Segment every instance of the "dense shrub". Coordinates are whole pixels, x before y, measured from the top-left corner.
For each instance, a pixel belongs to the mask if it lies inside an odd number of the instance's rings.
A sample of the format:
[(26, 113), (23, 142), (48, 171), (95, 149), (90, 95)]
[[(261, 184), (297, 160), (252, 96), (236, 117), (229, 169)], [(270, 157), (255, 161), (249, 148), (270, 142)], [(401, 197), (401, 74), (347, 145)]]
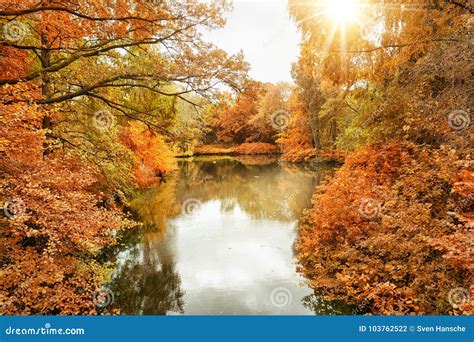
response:
[(276, 154), (280, 152), (277, 146), (272, 144), (256, 142), (257, 143), (244, 143), (240, 145), (236, 146), (227, 147), (219, 145), (202, 145), (195, 148), (194, 153), (196, 155), (249, 155), (272, 154)]
[(234, 148), (232, 147), (227, 147), (219, 145), (200, 145), (202, 146), (197, 146), (194, 150), (194, 155), (229, 155), (234, 153)]
[(344, 162), (346, 154), (344, 151), (336, 149), (322, 149), (318, 151), (313, 148), (302, 149), (292, 148), (284, 152), (281, 158), (283, 160), (291, 162), (304, 162), (313, 160), (321, 162), (333, 161), (340, 162)]
[[(45, 155), (45, 131), (40, 129), (43, 116), (50, 113), (48, 109), (23, 103), (0, 106), (0, 116), (3, 124), (0, 140), (0, 194), (0, 201), (3, 207), (0, 220), (0, 314), (96, 314), (96, 307), (92, 300), (93, 294), (106, 279), (107, 268), (96, 260), (101, 249), (115, 243), (116, 232), (133, 224), (111, 203), (105, 204), (103, 195), (97, 188), (100, 173), (97, 167), (83, 161), (75, 154), (58, 151)], [(15, 86), (10, 91), (19, 92), (22, 87)], [(26, 86), (22, 94), (32, 94)]]
[(302, 149), (296, 148), (290, 148), (292, 149), (285, 150), (281, 158), (283, 160), (291, 162), (302, 162), (310, 160), (316, 157), (317, 153), (315, 149), (313, 148)]
[(245, 143), (235, 147), (234, 151), (238, 154), (250, 155), (267, 154), (272, 154), (279, 153), (279, 150), (277, 146), (272, 144), (266, 143)]
[(143, 188), (151, 186), (159, 182), (163, 178), (165, 173), (175, 169), (176, 165), (172, 151), (166, 143), (161, 135), (156, 134), (143, 124), (139, 122), (130, 122), (127, 127), (123, 128), (120, 137), (123, 144), (129, 148), (133, 152), (134, 158), (134, 164), (133, 177), (135, 184), (139, 187)]
[[(421, 314), (472, 313), (472, 303), (465, 301), (457, 308), (450, 305), (447, 295), (455, 288), (469, 289), (472, 281), (469, 274), (472, 269), (468, 252), (472, 247), (469, 237), (472, 237), (472, 215), (464, 212), (472, 208), (472, 191), (465, 195), (461, 207), (459, 197), (467, 186), (457, 178), (453, 181), (456, 172), (454, 152), (443, 147), (436, 150), (405, 144), (390, 143), (364, 148), (349, 157), (333, 179), (320, 188), (313, 200), (314, 208), (306, 213), (297, 245), (302, 272), (311, 280), (311, 286), (332, 299), (343, 299), (350, 303), (363, 306), (377, 314)], [(469, 174), (472, 178), (472, 171), (463, 171), (462, 175)]]

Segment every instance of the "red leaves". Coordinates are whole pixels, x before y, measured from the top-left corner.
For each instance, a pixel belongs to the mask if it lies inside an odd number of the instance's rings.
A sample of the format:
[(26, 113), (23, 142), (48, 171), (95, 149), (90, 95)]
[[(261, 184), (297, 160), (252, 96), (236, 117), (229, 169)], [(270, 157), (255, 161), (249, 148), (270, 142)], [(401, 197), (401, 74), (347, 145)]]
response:
[(29, 56), (28, 52), (8, 47), (9, 46), (0, 46), (0, 56), (2, 56), (0, 59), (0, 80), (6, 80), (20, 77), (20, 76), (25, 74), (29, 70), (29, 66), (28, 62), (32, 59)]
[(453, 180), (454, 184), (453, 185), (453, 191), (463, 196), (472, 198), (474, 195), (474, 172), (469, 170), (462, 170)]

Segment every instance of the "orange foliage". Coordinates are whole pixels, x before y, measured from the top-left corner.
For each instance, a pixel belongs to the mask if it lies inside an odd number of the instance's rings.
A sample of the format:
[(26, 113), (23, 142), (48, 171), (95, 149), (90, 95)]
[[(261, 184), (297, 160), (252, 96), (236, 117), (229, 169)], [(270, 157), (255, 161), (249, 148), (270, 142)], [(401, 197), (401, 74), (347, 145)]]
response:
[(314, 160), (317, 162), (337, 162), (341, 163), (345, 161), (346, 156), (345, 152), (338, 149), (332, 149), (324, 148), (318, 151), (317, 149), (313, 148), (299, 149), (297, 145), (293, 145), (290, 149), (286, 150), (281, 159), (292, 162), (304, 162)]
[(219, 145), (203, 145), (195, 147), (194, 151), (194, 155), (233, 155), (235, 151), (234, 152), (234, 147), (227, 147)]
[(29, 70), (29, 66), (27, 62), (31, 60), (29, 56), (28, 52), (15, 49), (5, 46), (0, 46), (0, 56), (2, 56), (0, 59), (0, 80), (6, 80), (11, 79), (18, 78), (23, 75)]
[(176, 166), (173, 153), (161, 136), (156, 134), (143, 124), (138, 122), (131, 122), (127, 127), (122, 130), (120, 138), (123, 144), (129, 148), (134, 153), (134, 168), (133, 175), (136, 185), (140, 187), (148, 187), (160, 181), (163, 177), (164, 173), (174, 170)]
[[(97, 181), (98, 170), (90, 165), (84, 165), (76, 156), (58, 152), (44, 156), (45, 131), (40, 128), (43, 115), (51, 115), (49, 108), (23, 103), (14, 103), (0, 106), (0, 117), (3, 124), (1, 132), (0, 149), (2, 156), (0, 161), (1, 199), (4, 217), (0, 218), (2, 229), (0, 237), (0, 311), (4, 314), (96, 314), (96, 308), (91, 299), (94, 292), (104, 280), (100, 275), (100, 266), (95, 260), (100, 250), (105, 246), (115, 242), (115, 232), (131, 224), (118, 210), (111, 207), (107, 210), (100, 205), (104, 195), (92, 190)], [(28, 97), (35, 93), (30, 87), (22, 86), (3, 87), (2, 91), (12, 96)]]
[(255, 142), (257, 143), (246, 143), (236, 146), (227, 147), (218, 145), (202, 145), (195, 148), (194, 153), (196, 155), (253, 155), (272, 154), (276, 154), (280, 153), (278, 147), (274, 144)]
[(317, 154), (316, 150), (313, 148), (304, 149), (300, 149), (296, 146), (294, 146), (290, 149), (284, 150), (284, 152), (281, 158), (281, 159), (286, 161), (298, 163), (299, 162), (305, 162), (315, 158)]
[[(457, 224), (457, 228), (451, 235), (445, 236), (440, 239), (433, 239), (431, 242), (435, 244), (444, 254), (444, 258), (454, 267), (467, 269), (472, 274), (474, 271), (474, 265), (470, 259), (466, 264), (466, 257), (472, 253), (472, 241), (474, 225), (474, 172), (467, 170), (462, 170), (457, 176), (453, 178), (453, 186), (451, 195), (455, 204), (453, 210), (448, 213)], [(474, 306), (469, 309), (474, 310)]]
[(277, 142), (283, 152), (282, 157), (283, 160), (294, 162), (298, 162), (310, 160), (316, 156), (316, 151), (313, 146), (310, 126), (306, 117), (307, 115), (303, 109), (294, 92), (290, 97), (289, 102), (289, 107), (291, 114), (291, 119), (288, 126), (284, 132), (280, 134)]
[[(414, 145), (400, 145), (391, 143), (364, 148), (346, 159), (345, 165), (338, 171), (334, 179), (322, 186), (314, 198), (314, 208), (306, 214), (297, 248), (301, 264), (301, 269), (311, 280), (311, 286), (328, 297), (342, 299), (357, 305), (367, 304), (372, 312), (378, 314), (444, 314), (454, 312), (468, 314), (472, 309), (471, 303), (467, 302), (457, 309), (453, 308), (448, 301), (449, 291), (459, 287), (470, 289), (472, 261), (468, 252), (471, 247), (472, 226), (463, 223), (450, 214), (456, 207), (456, 192), (465, 186), (455, 185), (452, 194), (450, 182), (453, 176), (452, 166), (455, 158), (453, 153), (444, 149), (436, 150), (423, 149)], [(465, 206), (472, 208), (472, 197)]]
[(263, 92), (263, 86), (261, 83), (253, 81), (249, 81), (242, 92), (238, 94), (236, 101), (230, 108), (226, 108), (219, 118), (217, 136), (218, 140), (224, 143), (243, 143), (248, 138), (252, 128), (250, 123), (250, 119), (257, 114), (258, 99)]
[(238, 146), (234, 149), (237, 154), (249, 155), (268, 154), (275, 154), (279, 153), (279, 150), (277, 146), (272, 144), (266, 143), (262, 143), (256, 142), (258, 143), (245, 143)]
[(322, 148), (317, 154), (317, 158), (321, 161), (329, 161), (344, 162), (345, 158), (346, 158), (346, 154), (344, 151), (337, 149), (331, 148), (333, 149), (326, 148)]

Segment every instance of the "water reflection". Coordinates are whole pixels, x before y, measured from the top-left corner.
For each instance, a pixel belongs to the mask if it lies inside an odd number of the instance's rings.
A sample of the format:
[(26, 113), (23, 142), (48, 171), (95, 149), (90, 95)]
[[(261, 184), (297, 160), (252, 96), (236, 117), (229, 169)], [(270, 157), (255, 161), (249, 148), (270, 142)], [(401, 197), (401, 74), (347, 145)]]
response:
[[(307, 314), (331, 311), (331, 307), (320, 301), (309, 300), (313, 294), (296, 270), (294, 253), (292, 245), (296, 237), (297, 220), (308, 206), (315, 186), (324, 174), (332, 172), (330, 168), (308, 171), (294, 165), (279, 164), (274, 160), (262, 157), (237, 159), (225, 158), (202, 158), (181, 162), (179, 174), (160, 186), (143, 194), (132, 204), (146, 227), (142, 232), (131, 237), (129, 243), (117, 256), (118, 264), (112, 287), (116, 297), (116, 306), (125, 314)], [(190, 211), (183, 208), (181, 203), (193, 198), (201, 204)], [(339, 309), (334, 306), (334, 314)]]

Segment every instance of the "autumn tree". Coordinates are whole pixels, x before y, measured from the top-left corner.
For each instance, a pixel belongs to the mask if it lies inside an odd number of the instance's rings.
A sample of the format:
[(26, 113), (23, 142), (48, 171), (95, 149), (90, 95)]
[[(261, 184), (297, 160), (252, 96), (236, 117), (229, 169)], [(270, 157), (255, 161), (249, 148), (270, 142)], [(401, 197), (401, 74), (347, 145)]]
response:
[[(465, 183), (465, 175), (472, 171), (472, 143), (471, 116), (472, 100), (467, 95), (474, 84), (465, 71), (472, 69), (472, 52), (469, 48), (469, 38), (472, 34), (472, 8), (459, 3), (411, 2), (398, 1), (389, 4), (373, 0), (361, 8), (359, 20), (365, 23), (359, 27), (356, 21), (339, 25), (315, 14), (324, 4), (318, 1), (313, 4), (296, 0), (290, 2), (290, 10), (303, 34), (302, 54), (308, 53), (317, 73), (316, 80), (311, 85), (318, 84), (324, 100), (319, 109), (320, 127), (327, 131), (332, 117), (338, 121), (336, 146), (355, 151), (338, 173), (315, 197), (314, 209), (307, 216), (298, 247), (303, 271), (311, 280), (311, 285), (331, 298), (339, 298), (358, 305), (363, 305), (365, 310), (381, 314), (472, 313), (472, 303), (468, 300), (453, 305), (448, 300), (452, 290), (458, 288), (469, 290), (472, 286), (469, 256), (465, 253), (472, 230), (469, 219), (472, 208), (472, 197), (463, 195), (455, 182)], [(428, 288), (424, 285), (434, 280), (437, 286)], [(309, 63), (299, 63), (301, 70)], [(312, 72), (302, 72), (308, 78)]]
[(205, 106), (204, 111), (202, 117), (204, 126), (202, 127), (201, 142), (205, 144), (209, 144), (216, 143), (218, 139), (219, 122), (221, 117), (229, 110), (232, 105), (234, 101), (233, 97), (231, 92), (226, 91), (219, 93), (215, 96), (215, 101), (209, 103)]
[(244, 142), (249, 136), (251, 132), (250, 119), (256, 115), (258, 110), (258, 102), (260, 97), (264, 91), (263, 84), (249, 79), (242, 91), (238, 93), (235, 103), (219, 117), (217, 139), (225, 143), (230, 143), (239, 144)]
[[(220, 83), (225, 83), (234, 88), (239, 88), (242, 73), (246, 68), (241, 55), (231, 56), (203, 41), (199, 30), (203, 28), (212, 29), (223, 25), (222, 13), (229, 8), (226, 2), (201, 3), (176, 1), (150, 2), (124, 0), (111, 4), (107, 1), (54, 2), (50, 1), (39, 3), (32, 1), (19, 3), (12, 1), (3, 2), (0, 9), (0, 19), (7, 33), (1, 43), (2, 52), (16, 57), (22, 53), (28, 62), (28, 68), (14, 76), (3, 72), (0, 84), (15, 84), (27, 82), (39, 82), (42, 91), (34, 101), (39, 104), (48, 105), (58, 104), (62, 109), (56, 117), (46, 116), (43, 121), (43, 127), (51, 130), (50, 135), (73, 149), (80, 145), (93, 145), (98, 141), (87, 135), (97, 117), (109, 127), (111, 123), (123, 123), (129, 120), (142, 121), (161, 134), (167, 134), (172, 118), (173, 110), (165, 104), (164, 97), (177, 98), (187, 101), (186, 94), (192, 93), (207, 97), (212, 95), (214, 87)], [(26, 101), (20, 97), (11, 101)], [(67, 126), (75, 126), (73, 131)], [(87, 148), (88, 153), (96, 153)]]
[(282, 158), (289, 161), (296, 162), (305, 161), (315, 157), (316, 153), (313, 146), (313, 137), (310, 125), (307, 119), (307, 113), (304, 108), (296, 93), (292, 92), (287, 104), (288, 111), (290, 114), (291, 119), (289, 120), (288, 125), (278, 136), (277, 142), (283, 153)]
[(306, 117), (311, 129), (313, 144), (316, 149), (322, 149), (321, 138), (321, 128), (319, 112), (324, 101), (320, 86), (320, 80), (315, 67), (314, 62), (310, 59), (313, 57), (306, 55), (303, 50), (297, 65), (296, 63), (293, 68), (293, 76), (295, 80), (298, 97), (306, 114)]
[(290, 115), (286, 109), (287, 105), (286, 106), (290, 91), (290, 86), (286, 83), (281, 82), (276, 84), (270, 83), (264, 84), (264, 93), (259, 97), (257, 107), (257, 112), (249, 121), (252, 131), (251, 135), (247, 140), (251, 142), (254, 141), (271, 143), (275, 142), (276, 135), (284, 128), (290, 119)]
[[(437, 114), (436, 120), (422, 120), (420, 115), (419, 127), (426, 125), (432, 126), (422, 134), (424, 140), (427, 132), (436, 130), (435, 126), (446, 128), (446, 116), (453, 108), (454, 102), (462, 101), (458, 108), (466, 111), (469, 107), (462, 89), (467, 89), (462, 72), (470, 67), (466, 56), (469, 32), (473, 26), (469, 23), (470, 7), (454, 3), (437, 4), (423, 1), (409, 2), (399, 1), (386, 4), (379, 1), (371, 1), (355, 9), (357, 19), (343, 24), (335, 22), (323, 14), (327, 5), (325, 1), (308, 2), (293, 0), (289, 4), (290, 13), (295, 20), (302, 33), (301, 57), (295, 67), (300, 72), (295, 74), (296, 83), (300, 83), (300, 92), (314, 88), (319, 90), (324, 102), (319, 104), (319, 126), (327, 135), (326, 143), (332, 143), (335, 137), (339, 147), (354, 148), (381, 138), (394, 137), (395, 130), (414, 125), (406, 124), (408, 116), (423, 112)], [(451, 100), (428, 103), (420, 93), (420, 101), (413, 101), (413, 93), (405, 88), (415, 84), (421, 87), (426, 89), (425, 95), (443, 95)], [(409, 103), (410, 108), (417, 104), (425, 104), (425, 109), (402, 108), (401, 103)], [(442, 103), (451, 105), (451, 108), (439, 108)], [(448, 54), (451, 58), (441, 58), (442, 51)], [(444, 76), (437, 76), (441, 71)]]
[(139, 186), (147, 186), (160, 179), (162, 174), (173, 167), (170, 148), (178, 100), (190, 103), (191, 93), (201, 98), (212, 96), (216, 85), (225, 83), (234, 88), (239, 88), (247, 67), (241, 55), (230, 56), (202, 40), (200, 29), (212, 29), (224, 25), (222, 13), (229, 8), (227, 2), (136, 1), (132, 0), (106, 1), (5, 1), (0, 3), (0, 22), (2, 34), (0, 45), (0, 113), (3, 124), (0, 137), (1, 169), (1, 200), (4, 214), (1, 219), (0, 284), (1, 313), (16, 314), (96, 314), (102, 311), (92, 300), (94, 294), (107, 279), (108, 268), (98, 261), (102, 248), (115, 244), (118, 231), (136, 225), (120, 212), (125, 203), (121, 196), (110, 197), (131, 178)]
[[(45, 131), (41, 130), (42, 118), (48, 114), (43, 106), (18, 102), (0, 106), (0, 116), (3, 124), (0, 141), (0, 150), (2, 154), (0, 161), (2, 216), (0, 220), (0, 257), (0, 313), (5, 314), (96, 314), (98, 309), (92, 301), (92, 296), (106, 280), (107, 268), (96, 261), (102, 248), (114, 243), (116, 231), (130, 227), (131, 223), (113, 202), (105, 208), (105, 195), (97, 186), (101, 180), (99, 170), (90, 163), (85, 163), (75, 154), (55, 152), (44, 158)], [(33, 101), (35, 89), (15, 85), (2, 87), (2, 97), (7, 101), (16, 97), (18, 92), (24, 96), (29, 93)]]
[(161, 136), (154, 132), (142, 123), (138, 122), (131, 122), (128, 126), (123, 128), (121, 134), (121, 142), (132, 151), (134, 155), (134, 166), (133, 175), (135, 183), (140, 187), (146, 187), (157, 183), (164, 180), (166, 173), (176, 168), (172, 152)]

